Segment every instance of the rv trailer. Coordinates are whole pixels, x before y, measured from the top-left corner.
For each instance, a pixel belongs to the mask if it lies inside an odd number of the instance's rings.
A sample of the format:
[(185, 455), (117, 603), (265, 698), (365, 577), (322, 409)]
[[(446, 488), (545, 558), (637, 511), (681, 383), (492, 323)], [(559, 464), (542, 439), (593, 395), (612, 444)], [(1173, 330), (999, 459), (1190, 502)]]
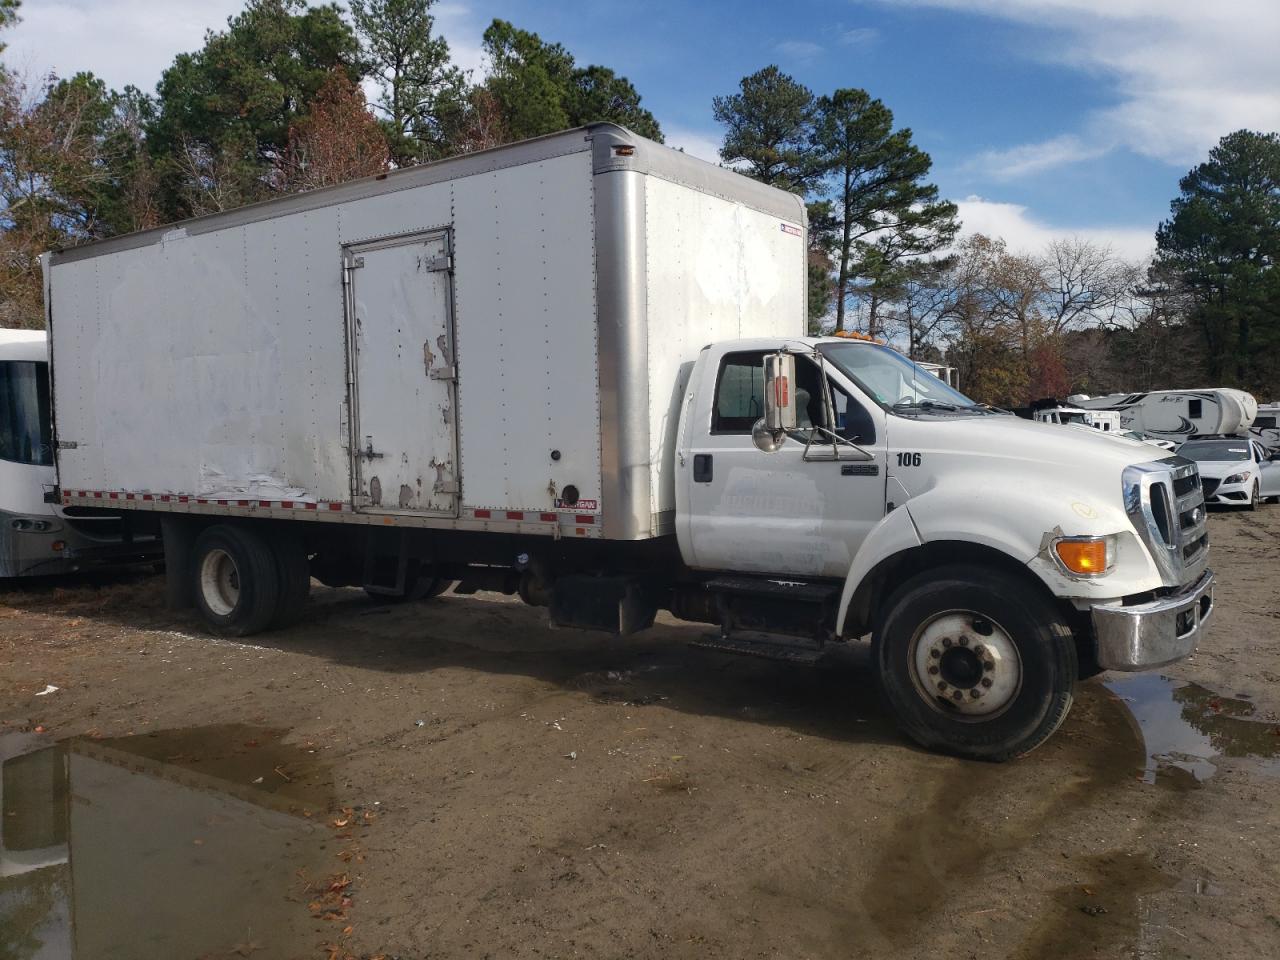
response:
[(1215, 389), (1171, 390), (1146, 393), (1114, 394), (1092, 398), (1084, 395), (1074, 395), (1067, 398), (1068, 402), (1083, 409), (1116, 411), (1119, 415), (1121, 430), (1136, 430), (1173, 440), (1183, 440), (1202, 435), (1242, 435), (1247, 433), (1258, 411), (1257, 402), (1251, 394), (1237, 389), (1219, 388)]

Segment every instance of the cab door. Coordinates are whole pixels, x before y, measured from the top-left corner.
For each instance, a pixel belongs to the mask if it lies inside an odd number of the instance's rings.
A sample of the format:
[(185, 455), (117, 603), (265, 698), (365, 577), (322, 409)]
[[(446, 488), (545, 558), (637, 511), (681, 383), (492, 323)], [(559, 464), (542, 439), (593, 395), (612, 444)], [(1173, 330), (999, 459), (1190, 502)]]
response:
[[(682, 553), (691, 566), (702, 569), (824, 578), (843, 578), (864, 538), (885, 514), (886, 467), (885, 418), (882, 411), (833, 381), (836, 428), (872, 455), (870, 460), (805, 460), (805, 443), (790, 437), (772, 454), (759, 450), (752, 441), (751, 428), (763, 414), (763, 359), (768, 350), (751, 350), (704, 356), (699, 391), (688, 414), (683, 455), (680, 536)], [(800, 428), (822, 423), (822, 379), (816, 362), (797, 356), (796, 385)]]

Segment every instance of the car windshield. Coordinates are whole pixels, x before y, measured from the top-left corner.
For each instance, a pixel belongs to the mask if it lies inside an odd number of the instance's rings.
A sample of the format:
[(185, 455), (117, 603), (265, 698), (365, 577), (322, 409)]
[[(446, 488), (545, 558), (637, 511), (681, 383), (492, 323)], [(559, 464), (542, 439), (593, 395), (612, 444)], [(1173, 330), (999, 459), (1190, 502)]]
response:
[(926, 413), (987, 413), (990, 409), (975, 402), (896, 351), (876, 344), (847, 342), (823, 342), (817, 347), (823, 357), (851, 379), (881, 406), (893, 412), (912, 416)]
[(1198, 462), (1244, 461), (1250, 459), (1248, 444), (1227, 441), (1210, 443), (1204, 442), (1192, 442), (1184, 444), (1177, 449), (1178, 455)]

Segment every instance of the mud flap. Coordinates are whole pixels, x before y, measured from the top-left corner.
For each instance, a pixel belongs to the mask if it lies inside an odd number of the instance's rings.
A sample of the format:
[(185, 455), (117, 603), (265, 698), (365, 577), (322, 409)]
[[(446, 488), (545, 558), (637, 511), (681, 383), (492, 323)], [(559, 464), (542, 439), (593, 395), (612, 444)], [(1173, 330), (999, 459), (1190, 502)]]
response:
[(551, 594), (550, 617), (552, 625), (604, 631), (619, 636), (627, 636), (652, 626), (658, 607), (657, 593), (640, 580), (627, 577), (566, 576), (556, 580)]

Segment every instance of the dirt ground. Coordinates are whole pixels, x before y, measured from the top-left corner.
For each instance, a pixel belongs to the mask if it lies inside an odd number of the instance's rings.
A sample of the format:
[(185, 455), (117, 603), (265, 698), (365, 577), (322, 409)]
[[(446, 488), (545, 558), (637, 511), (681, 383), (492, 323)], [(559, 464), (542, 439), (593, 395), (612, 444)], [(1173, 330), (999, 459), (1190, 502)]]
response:
[(68, 937), (82, 957), (767, 957), (1260, 958), (1280, 955), (1280, 507), (1211, 516), (1212, 565), (1219, 574), (1216, 621), (1197, 655), (1157, 676), (1103, 677), (1082, 685), (1068, 722), (1044, 748), (1016, 763), (988, 766), (929, 754), (900, 737), (883, 711), (857, 649), (810, 666), (742, 658), (691, 646), (704, 628), (668, 622), (625, 643), (546, 627), (543, 612), (497, 596), (451, 596), (413, 606), (375, 606), (358, 591), (317, 588), (301, 625), (242, 644), (206, 637), (193, 615), (166, 612), (158, 576), (7, 586), (0, 595), (0, 746), (25, 763), (5, 766), (2, 830), (42, 836), (52, 865), (0, 877), (0, 958), (66, 956)]

